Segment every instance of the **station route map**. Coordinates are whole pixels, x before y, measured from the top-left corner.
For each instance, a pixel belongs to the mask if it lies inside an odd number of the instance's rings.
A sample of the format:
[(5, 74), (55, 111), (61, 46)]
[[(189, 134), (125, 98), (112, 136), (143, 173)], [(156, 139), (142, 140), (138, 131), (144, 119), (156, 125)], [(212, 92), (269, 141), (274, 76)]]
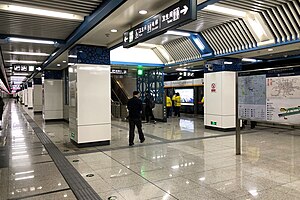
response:
[(289, 76), (287, 77), (282, 77), (268, 78), (267, 81), (267, 88), (268, 86), (267, 93), (267, 98), (300, 98), (300, 78), (297, 76)]
[(267, 116), (267, 120), (270, 121), (282, 123), (287, 124), (300, 124), (300, 76), (285, 76), (283, 77), (275, 77), (267, 78)]
[(253, 119), (266, 120), (266, 75), (255, 75), (251, 76), (242, 76), (238, 78), (238, 89), (239, 109), (239, 117), (243, 119)]

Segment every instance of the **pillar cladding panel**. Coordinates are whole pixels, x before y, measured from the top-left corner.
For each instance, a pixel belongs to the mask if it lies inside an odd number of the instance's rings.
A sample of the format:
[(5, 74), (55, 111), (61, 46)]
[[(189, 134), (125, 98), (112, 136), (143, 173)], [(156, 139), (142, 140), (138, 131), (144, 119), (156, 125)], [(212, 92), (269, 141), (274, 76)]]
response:
[(110, 65), (97, 65), (77, 64), (77, 99), (78, 110), (77, 114), (79, 126), (86, 126), (106, 124), (111, 124), (111, 106), (110, 104), (111, 100), (110, 69)]
[(69, 57), (69, 63), (93, 64), (106, 65), (110, 65), (110, 50), (105, 47), (94, 46), (88, 45), (76, 45), (69, 53), (69, 55), (73, 55)]

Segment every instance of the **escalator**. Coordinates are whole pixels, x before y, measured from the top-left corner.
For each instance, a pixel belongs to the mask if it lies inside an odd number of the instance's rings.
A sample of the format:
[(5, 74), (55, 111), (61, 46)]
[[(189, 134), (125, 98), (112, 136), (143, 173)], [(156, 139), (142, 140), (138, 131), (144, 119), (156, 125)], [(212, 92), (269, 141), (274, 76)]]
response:
[(111, 77), (111, 101), (112, 99), (111, 109), (113, 117), (123, 119), (127, 117), (127, 111), (126, 106), (129, 99), (129, 98), (123, 87), (121, 85), (114, 77)]

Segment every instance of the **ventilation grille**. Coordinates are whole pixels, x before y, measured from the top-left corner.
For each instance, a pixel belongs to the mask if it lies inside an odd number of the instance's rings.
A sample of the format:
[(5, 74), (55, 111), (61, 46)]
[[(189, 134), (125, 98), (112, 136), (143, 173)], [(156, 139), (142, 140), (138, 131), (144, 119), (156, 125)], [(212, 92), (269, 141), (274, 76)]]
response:
[(182, 38), (177, 39), (167, 43), (163, 45), (163, 46), (173, 59), (174, 59), (175, 63), (181, 62), (185, 62), (194, 60), (202, 58), (200, 53), (193, 44), (191, 40), (190, 39), (186, 37), (182, 37)]
[(154, 52), (164, 64), (167, 64), (168, 62), (168, 60), (163, 56), (159, 50), (155, 47), (155, 48), (152, 49)]

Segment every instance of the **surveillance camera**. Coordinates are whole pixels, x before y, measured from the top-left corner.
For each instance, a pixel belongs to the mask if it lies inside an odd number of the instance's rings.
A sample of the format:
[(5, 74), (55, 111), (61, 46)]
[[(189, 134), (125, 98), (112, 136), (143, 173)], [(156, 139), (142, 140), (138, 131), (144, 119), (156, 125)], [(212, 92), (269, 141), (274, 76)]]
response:
[(205, 68), (209, 69), (207, 70), (209, 71), (213, 71), (213, 65), (211, 64), (205, 64)]

